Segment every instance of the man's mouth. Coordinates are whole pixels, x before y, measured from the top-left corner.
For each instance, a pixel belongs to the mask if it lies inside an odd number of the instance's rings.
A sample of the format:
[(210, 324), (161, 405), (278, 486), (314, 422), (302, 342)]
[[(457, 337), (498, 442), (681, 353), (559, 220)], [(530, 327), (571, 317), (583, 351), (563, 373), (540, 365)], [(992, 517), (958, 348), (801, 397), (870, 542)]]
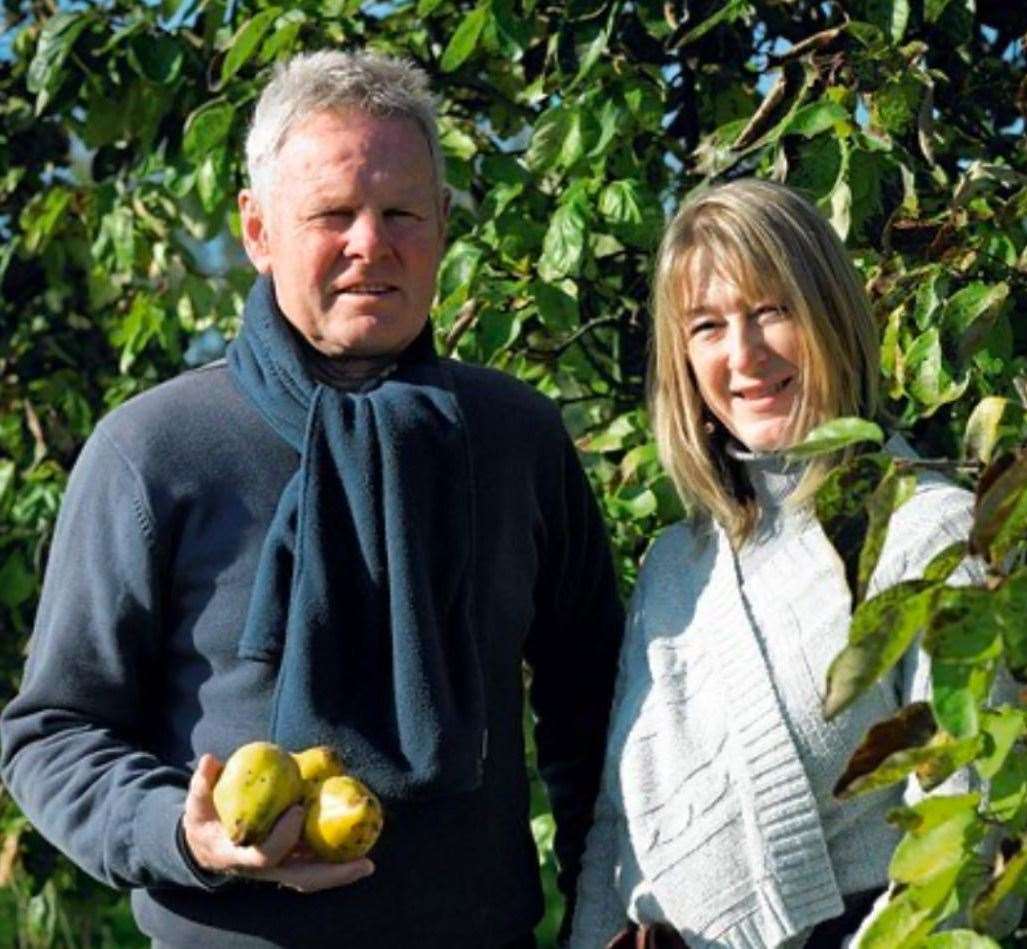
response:
[(773, 397), (784, 391), (791, 383), (795, 377), (789, 376), (772, 383), (749, 386), (743, 389), (733, 390), (732, 395), (736, 398), (751, 401)]
[(375, 297), (379, 297), (394, 292), (396, 288), (391, 285), (383, 283), (367, 282), (362, 282), (341, 288), (338, 292), (343, 295)]

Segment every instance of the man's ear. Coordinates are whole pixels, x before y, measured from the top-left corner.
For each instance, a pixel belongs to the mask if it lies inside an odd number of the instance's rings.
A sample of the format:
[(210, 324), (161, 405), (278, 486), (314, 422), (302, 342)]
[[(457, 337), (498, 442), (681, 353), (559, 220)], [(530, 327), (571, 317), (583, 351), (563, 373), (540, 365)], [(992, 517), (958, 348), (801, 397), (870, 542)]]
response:
[(263, 275), (271, 272), (271, 255), (266, 214), (258, 202), (252, 189), (244, 189), (239, 193), (238, 201), (242, 239), (245, 251), (256, 270)]

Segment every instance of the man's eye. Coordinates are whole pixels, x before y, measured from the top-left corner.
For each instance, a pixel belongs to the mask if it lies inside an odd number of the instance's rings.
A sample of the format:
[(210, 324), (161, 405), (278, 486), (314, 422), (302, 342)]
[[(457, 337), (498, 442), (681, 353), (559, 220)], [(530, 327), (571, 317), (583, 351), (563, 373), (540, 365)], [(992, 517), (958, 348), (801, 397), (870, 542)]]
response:
[(394, 219), (419, 219), (419, 215), (410, 209), (398, 208), (386, 210), (385, 216)]

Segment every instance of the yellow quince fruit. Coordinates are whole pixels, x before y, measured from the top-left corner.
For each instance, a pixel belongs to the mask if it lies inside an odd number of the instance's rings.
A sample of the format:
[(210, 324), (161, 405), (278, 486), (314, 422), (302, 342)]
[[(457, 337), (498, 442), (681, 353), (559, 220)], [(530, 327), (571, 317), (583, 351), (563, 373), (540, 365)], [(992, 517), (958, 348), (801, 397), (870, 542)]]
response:
[(266, 838), (277, 819), (289, 807), (303, 799), (304, 785), (299, 768), (292, 756), (274, 743), (259, 741), (240, 746), (227, 760), (213, 790), (213, 804), (220, 820), (233, 843), (243, 846), (258, 844)]
[(380, 835), (383, 824), (383, 815), (380, 801), (368, 787), (351, 775), (329, 777), (318, 784), (316, 793), (309, 803), (304, 826), (304, 840), (317, 855), (326, 860), (339, 862), (353, 860), (363, 856), (371, 850)]

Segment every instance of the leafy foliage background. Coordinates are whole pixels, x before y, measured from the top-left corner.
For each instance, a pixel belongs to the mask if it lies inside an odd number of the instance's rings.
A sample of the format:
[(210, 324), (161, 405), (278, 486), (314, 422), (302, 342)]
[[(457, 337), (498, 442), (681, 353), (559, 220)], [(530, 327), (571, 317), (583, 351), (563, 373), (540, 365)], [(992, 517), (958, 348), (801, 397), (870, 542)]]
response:
[[(607, 515), (625, 592), (653, 532), (682, 513), (648, 438), (642, 405), (650, 260), (665, 216), (689, 190), (708, 180), (756, 173), (802, 187), (828, 214), (863, 269), (882, 330), (886, 421), (930, 456), (955, 459), (983, 438), (998, 449), (1024, 441), (1024, 411), (1015, 386), (1027, 373), (1027, 151), (1024, 140), (1026, 8), (999, 0), (568, 0), (309, 1), (276, 6), (251, 0), (64, 3), (5, 0), (0, 72), (0, 703), (16, 689), (55, 515), (69, 468), (98, 417), (142, 389), (219, 355), (234, 331), (251, 275), (238, 249), (234, 195), (242, 183), (242, 142), (250, 109), (272, 63), (301, 49), (361, 45), (411, 57), (428, 71), (441, 98), (448, 180), (457, 195), (433, 318), (440, 349), (517, 374), (561, 403)], [(123, 901), (74, 870), (33, 832), (6, 795), (0, 800), (0, 945), (126, 946), (138, 943)], [(551, 907), (539, 933), (547, 944), (557, 915), (546, 803), (540, 790), (533, 806)]]

